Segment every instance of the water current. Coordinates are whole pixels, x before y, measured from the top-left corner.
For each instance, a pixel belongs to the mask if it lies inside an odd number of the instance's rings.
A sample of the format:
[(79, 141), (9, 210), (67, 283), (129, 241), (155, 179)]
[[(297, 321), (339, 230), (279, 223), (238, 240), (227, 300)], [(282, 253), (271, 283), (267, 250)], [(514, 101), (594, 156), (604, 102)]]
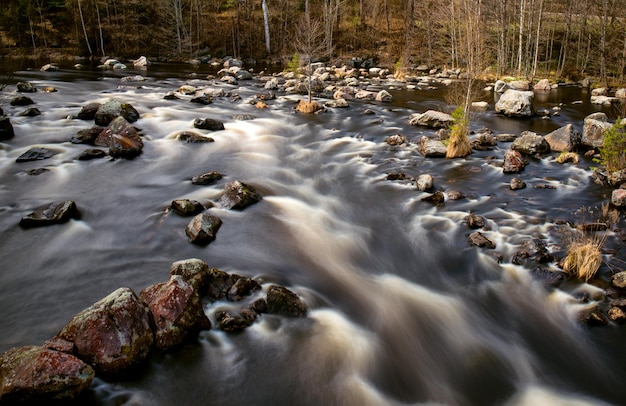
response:
[[(551, 229), (564, 222), (580, 222), (580, 207), (595, 208), (609, 199), (610, 190), (591, 181), (591, 161), (584, 158), (576, 165), (555, 163), (556, 154), (540, 159), (532, 158), (521, 176), (529, 186), (516, 192), (509, 189), (510, 178), (496, 164), (511, 143), (501, 142), (492, 151), (476, 151), (466, 159), (426, 159), (416, 151), (418, 139), (434, 131), (408, 125), (409, 114), (445, 107), (445, 86), (416, 91), (394, 81), (371, 82), (371, 89), (387, 88), (395, 98), (392, 103), (350, 101), (350, 107), (310, 116), (293, 113), (298, 96), (278, 93), (267, 109), (256, 109), (250, 102), (262, 90), (263, 81), (243, 81), (235, 86), (205, 79), (206, 71), (158, 64), (147, 71), (108, 72), (63, 70), (59, 72), (19, 71), (12, 80), (29, 80), (37, 87), (54, 86), (59, 92), (29, 94), (43, 114), (34, 118), (17, 116), (25, 108), (8, 105), (16, 93), (12, 83), (1, 93), (2, 108), (11, 118), (17, 136), (0, 145), (0, 352), (19, 345), (39, 345), (59, 331), (75, 314), (123, 285), (136, 290), (167, 280), (171, 262), (197, 257), (222, 270), (288, 286), (303, 297), (311, 310), (304, 320), (265, 316), (241, 334), (228, 334), (215, 329), (202, 332), (197, 340), (169, 353), (153, 355), (147, 365), (133, 377), (119, 381), (97, 378), (80, 404), (101, 405), (574, 405), (624, 404), (626, 359), (624, 326), (589, 327), (577, 321), (577, 312), (603, 298), (601, 287), (574, 280), (549, 289), (527, 267), (511, 264), (511, 256), (530, 238), (542, 238), (555, 253), (563, 249)], [(70, 118), (89, 102), (104, 102), (115, 98), (132, 104), (142, 116), (134, 125), (144, 131), (144, 152), (134, 160), (75, 160), (87, 146), (69, 143), (72, 136), (93, 123)], [(188, 220), (166, 210), (174, 198), (190, 198), (205, 203), (217, 201), (226, 181), (240, 180), (256, 187), (264, 196), (262, 202), (243, 211), (209, 209), (224, 221), (215, 241), (204, 248), (190, 244), (183, 232)], [(611, 111), (589, 104), (589, 94), (576, 87), (562, 87), (535, 99), (537, 109), (562, 106), (559, 116), (518, 121), (493, 114), (493, 94), (483, 94), (491, 109), (473, 116), (472, 129), (488, 127), (498, 134), (532, 130), (542, 135), (570, 122), (580, 130), (584, 116), (594, 111)], [(62, 200), (76, 200), (82, 217), (62, 225), (32, 229), (19, 228), (20, 218), (42, 204)], [(432, 174), (437, 190), (462, 192), (466, 197), (437, 207), (421, 200), (429, 193), (418, 191), (413, 183), (385, 179), (394, 170), (413, 176)], [(164, 100), (162, 96), (184, 84), (223, 90), (243, 98), (218, 97), (208, 106), (178, 100)], [(192, 130), (195, 118), (212, 118), (225, 122), (225, 130), (211, 133), (215, 143), (189, 144), (174, 139), (177, 131)], [(489, 230), (483, 232), (497, 244), (494, 251), (469, 246), (465, 217), (472, 212), (487, 218)], [(59, 153), (48, 160), (16, 164), (16, 158), (33, 146), (45, 146)], [(192, 185), (189, 178), (212, 170), (226, 175), (220, 183), (209, 186)], [(618, 240), (610, 236), (606, 262), (626, 256)], [(389, 146), (384, 139), (401, 133), (413, 141), (407, 146)], [(122, 76), (143, 73), (147, 81), (130, 85), (119, 82)], [(252, 114), (254, 120), (234, 121), (234, 114)], [(49, 170), (35, 177), (26, 171), (43, 167)], [(603, 265), (600, 279), (608, 279), (612, 271)], [(537, 189), (533, 186), (548, 183), (556, 189)], [(556, 272), (554, 263), (544, 267)]]

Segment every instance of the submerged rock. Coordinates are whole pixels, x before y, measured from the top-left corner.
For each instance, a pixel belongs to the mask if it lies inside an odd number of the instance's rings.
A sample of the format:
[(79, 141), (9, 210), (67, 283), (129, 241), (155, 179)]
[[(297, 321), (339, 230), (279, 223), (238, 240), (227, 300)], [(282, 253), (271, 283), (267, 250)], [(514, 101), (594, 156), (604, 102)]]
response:
[(216, 120), (208, 118), (196, 118), (193, 124), (195, 128), (207, 130), (212, 131), (219, 131), (225, 129), (223, 122)]
[(76, 315), (55, 337), (73, 343), (75, 347), (74, 355), (91, 365), (98, 372), (109, 374), (119, 373), (139, 364), (146, 359), (154, 345), (154, 336), (150, 324), (150, 313), (148, 308), (130, 288), (120, 288)]
[(241, 210), (262, 200), (262, 195), (253, 187), (245, 183), (238, 181), (234, 181), (226, 184), (224, 188), (224, 192), (219, 201), (221, 206), (228, 209)]
[(203, 173), (193, 177), (192, 176), (191, 183), (197, 185), (211, 185), (222, 179), (223, 175), (216, 171), (210, 171), (212, 172)]
[(64, 223), (68, 221), (72, 218), (77, 218), (79, 214), (77, 207), (74, 201), (63, 201), (59, 202), (53, 202), (39, 208), (33, 212), (21, 218), (19, 225), (22, 227), (29, 228)]
[(304, 317), (307, 313), (307, 308), (304, 302), (293, 292), (283, 286), (273, 285), (267, 290), (266, 305), (266, 311), (267, 313), (280, 315), (288, 317)]
[(179, 141), (183, 141), (189, 143), (209, 143), (215, 141), (213, 138), (205, 136), (197, 132), (193, 131), (181, 131), (176, 137)]
[(155, 325), (155, 342), (157, 349), (166, 350), (180, 344), (201, 330), (210, 329), (211, 323), (204, 312), (201, 297), (199, 293), (192, 284), (179, 275), (172, 275), (169, 281), (156, 284), (142, 290), (140, 296), (150, 309)]
[(45, 404), (74, 398), (90, 385), (95, 375), (94, 370), (88, 365), (73, 355), (38, 346), (26, 346), (11, 349), (0, 355), (0, 398), (3, 404)]
[(218, 231), (222, 223), (221, 219), (207, 213), (202, 213), (195, 216), (188, 224), (185, 231), (187, 236), (192, 243), (199, 245), (206, 245), (215, 240)]
[(39, 147), (40, 148), (32, 148), (27, 151), (18, 157), (15, 161), (19, 163), (46, 159), (50, 158), (58, 153), (58, 152), (51, 150), (47, 148), (43, 148)]
[(84, 151), (77, 157), (78, 160), (83, 161), (84, 161), (103, 158), (107, 156), (107, 154), (105, 151), (98, 149), (88, 149)]
[(14, 129), (8, 117), (2, 115), (2, 111), (0, 109), (0, 141), (5, 141), (10, 139), (14, 137), (15, 133), (14, 134)]
[(197, 201), (188, 199), (177, 199), (171, 202), (171, 209), (178, 214), (182, 216), (190, 216), (195, 215), (201, 212), (205, 209), (203, 205)]

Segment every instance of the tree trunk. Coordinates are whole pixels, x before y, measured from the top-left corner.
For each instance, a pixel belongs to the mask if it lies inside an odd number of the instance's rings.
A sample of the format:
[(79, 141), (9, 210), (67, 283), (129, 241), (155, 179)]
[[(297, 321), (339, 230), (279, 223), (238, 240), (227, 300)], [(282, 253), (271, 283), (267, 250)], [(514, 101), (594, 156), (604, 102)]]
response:
[(86, 28), (83, 14), (81, 5), (80, 0), (77, 0), (79, 11), (81, 22), (82, 27), (85, 39), (89, 52), (90, 56), (93, 56), (93, 54), (89, 41)]
[(269, 56), (271, 53), (270, 39), (269, 20), (267, 1), (268, 0), (262, 0), (262, 7), (264, 20), (265, 40), (266, 51)]

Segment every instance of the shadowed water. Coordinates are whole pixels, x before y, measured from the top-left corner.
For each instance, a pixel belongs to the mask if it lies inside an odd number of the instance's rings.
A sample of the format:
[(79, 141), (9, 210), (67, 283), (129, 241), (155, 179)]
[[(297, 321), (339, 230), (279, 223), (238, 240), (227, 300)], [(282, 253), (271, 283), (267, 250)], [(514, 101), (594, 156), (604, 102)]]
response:
[[(267, 315), (240, 335), (213, 330), (200, 333), (198, 340), (166, 354), (155, 354), (136, 377), (118, 382), (97, 378), (81, 403), (97, 405), (294, 405), (578, 405), (619, 404), (626, 393), (620, 383), (624, 370), (623, 328), (614, 326), (592, 329), (576, 322), (576, 313), (590, 304), (578, 300), (584, 291), (592, 302), (601, 298), (599, 287), (572, 282), (559, 289), (548, 289), (526, 269), (510, 263), (511, 256), (530, 238), (543, 238), (557, 251), (550, 229), (560, 222), (580, 220), (575, 213), (580, 207), (595, 207), (608, 200), (611, 192), (590, 180), (591, 161), (561, 165), (553, 158), (531, 159), (521, 176), (530, 187), (511, 192), (509, 176), (487, 158), (502, 159), (507, 143), (461, 160), (426, 159), (417, 152), (417, 140), (434, 131), (408, 126), (409, 114), (445, 106), (445, 90), (407, 90), (400, 84), (392, 85), (393, 104), (350, 102), (350, 108), (307, 117), (292, 112), (297, 96), (280, 97), (262, 111), (249, 104), (263, 83), (244, 82), (232, 87), (164, 66), (141, 72), (19, 72), (14, 80), (30, 80), (38, 87), (53, 85), (59, 92), (29, 94), (43, 114), (33, 118), (16, 116), (25, 108), (8, 106), (16, 87), (4, 89), (2, 106), (15, 128), (16, 136), (0, 146), (0, 352), (19, 345), (40, 344), (57, 333), (72, 316), (122, 285), (138, 290), (167, 279), (170, 263), (184, 258), (202, 258), (212, 267), (288, 286), (303, 297), (311, 309), (308, 319), (288, 319)], [(133, 161), (103, 159), (84, 162), (75, 159), (87, 146), (70, 144), (70, 137), (93, 123), (72, 119), (87, 102), (117, 99), (131, 103), (142, 115), (134, 125), (144, 131), (144, 153)], [(190, 244), (183, 233), (188, 220), (166, 211), (172, 199), (189, 198), (205, 203), (218, 200), (226, 181), (248, 182), (264, 194), (264, 201), (241, 212), (210, 208), (224, 222), (214, 242), (204, 248)], [(584, 116), (597, 110), (579, 88), (561, 88), (536, 99), (537, 107), (549, 109), (563, 102), (561, 115), (550, 119), (510, 120), (489, 112), (475, 113), (471, 127), (517, 134), (528, 129), (543, 134), (571, 122), (580, 130)], [(82, 218), (57, 226), (25, 230), (17, 226), (21, 217), (46, 202), (71, 199), (77, 202)], [(427, 195), (410, 183), (386, 181), (387, 173), (400, 170), (411, 176), (431, 173), (437, 189), (462, 191), (467, 197), (438, 208), (420, 200)], [(186, 83), (241, 95), (242, 102), (223, 96), (207, 106), (162, 97)], [(192, 129), (195, 117), (223, 120), (226, 130), (209, 134), (215, 143), (187, 144), (174, 139), (178, 131)], [(483, 233), (497, 244), (496, 253), (469, 246), (464, 218), (470, 211), (488, 218), (489, 230)], [(14, 159), (33, 146), (45, 146), (59, 153), (49, 160), (17, 164)], [(213, 170), (226, 176), (213, 186), (191, 185), (190, 177)], [(149, 79), (137, 88), (119, 81), (121, 75), (145, 73)], [(384, 143), (385, 137), (400, 133), (408, 136), (412, 144), (395, 148)], [(620, 242), (608, 241), (616, 257), (624, 257)], [(243, 113), (255, 115), (254, 121), (234, 121), (232, 116)], [(25, 172), (40, 166), (50, 170), (35, 177)], [(603, 266), (600, 279), (607, 280), (612, 271)], [(532, 188), (548, 181), (555, 190)]]

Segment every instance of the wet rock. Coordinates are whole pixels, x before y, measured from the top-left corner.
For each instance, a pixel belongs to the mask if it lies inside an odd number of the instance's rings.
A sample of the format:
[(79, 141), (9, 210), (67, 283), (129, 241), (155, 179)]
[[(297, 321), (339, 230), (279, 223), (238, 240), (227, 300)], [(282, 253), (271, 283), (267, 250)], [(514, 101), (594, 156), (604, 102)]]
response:
[(43, 92), (48, 93), (53, 93), (58, 91), (55, 87), (51, 86), (45, 86), (42, 90)]
[(197, 245), (206, 245), (215, 240), (218, 231), (222, 224), (221, 218), (206, 213), (202, 213), (197, 215), (190, 221), (185, 230), (187, 236), (191, 242)]
[(531, 86), (530, 82), (529, 82), (525, 80), (516, 80), (509, 82), (509, 84), (510, 88), (515, 90), (522, 91), (526, 91), (530, 90)]
[(513, 143), (511, 146), (512, 150), (518, 151), (526, 155), (546, 154), (550, 152), (550, 146), (545, 138), (533, 132), (529, 131), (524, 131)]
[(211, 323), (204, 312), (201, 297), (192, 284), (179, 275), (172, 275), (169, 281), (156, 284), (142, 290), (140, 294), (141, 299), (146, 303), (152, 315), (155, 326), (155, 344), (158, 349), (165, 350), (181, 344), (190, 338), (195, 336), (200, 330), (210, 329)]
[(438, 191), (434, 193), (421, 199), (421, 200), (438, 206), (444, 204), (445, 200), (445, 196), (443, 192), (439, 191)]
[(385, 141), (388, 145), (395, 146), (406, 145), (410, 143), (409, 139), (405, 136), (400, 134), (396, 134), (386, 138)]
[(32, 83), (27, 81), (28, 82), (18, 82), (16, 85), (17, 91), (20, 92), (25, 93), (29, 93), (36, 92), (37, 90)]
[(143, 143), (138, 131), (122, 116), (114, 118), (110, 123), (109, 126), (100, 133), (94, 142), (95, 145), (102, 146), (107, 146), (109, 149), (109, 156), (122, 158), (131, 159), (142, 153)]
[(434, 178), (429, 174), (420, 174), (416, 180), (416, 186), (419, 191), (427, 191), (431, 190), (434, 186)]
[(447, 148), (441, 141), (432, 139), (426, 136), (422, 136), (419, 141), (418, 146), (418, 150), (424, 157), (429, 158), (441, 158), (446, 156), (446, 152)]
[(533, 89), (539, 91), (550, 91), (551, 89), (551, 85), (548, 79), (540, 79), (533, 87)]
[(141, 75), (134, 75), (130, 76), (121, 77), (120, 82), (124, 83), (143, 82), (147, 80), (147, 78)]
[(525, 160), (520, 152), (515, 150), (510, 149), (506, 151), (505, 150), (503, 170), (503, 173), (517, 173), (521, 172), (524, 168), (526, 164)]
[(34, 104), (34, 102), (31, 98), (24, 96), (20, 96), (13, 98), (10, 103), (11, 106), (25, 106), (29, 105)]
[(30, 107), (32, 108), (27, 108), (27, 109), (19, 113), (18, 116), (27, 117), (33, 117), (38, 116), (42, 114), (40, 110), (38, 108)]
[(215, 318), (218, 324), (220, 330), (230, 333), (234, 333), (239, 332), (250, 326), (252, 323), (247, 319), (241, 316), (237, 315), (230, 311), (226, 310), (217, 310), (215, 313)]
[(212, 131), (219, 131), (225, 129), (224, 124), (220, 121), (208, 118), (196, 118), (193, 124), (195, 128), (207, 130)]
[(118, 100), (111, 100), (99, 106), (97, 111), (94, 116), (95, 124), (101, 126), (107, 126), (119, 117), (123, 117), (128, 123), (132, 123), (138, 120), (140, 116), (136, 109), (131, 104), (122, 102)]
[(381, 102), (391, 102), (393, 99), (393, 97), (388, 91), (384, 90), (380, 90), (376, 95), (375, 100)]
[(188, 259), (177, 261), (172, 264), (170, 268), (170, 276), (179, 275), (186, 281), (191, 284), (198, 293), (202, 296), (205, 294), (209, 281), (209, 268), (207, 263), (197, 258)]
[(200, 213), (205, 210), (203, 205), (197, 201), (188, 199), (177, 199), (171, 202), (171, 209), (176, 213), (182, 216), (192, 216)]
[(520, 258), (528, 258), (533, 259), (536, 263), (541, 264), (548, 263), (554, 261), (554, 257), (549, 251), (546, 243), (542, 240), (537, 238), (533, 238), (526, 241), (522, 244), (521, 249), (516, 255)]
[(80, 111), (76, 117), (79, 119), (84, 120), (94, 120), (99, 108), (100, 108), (101, 104), (96, 102), (92, 102), (87, 104), (82, 107)]
[(445, 192), (446, 200), (449, 200), (454, 201), (464, 199), (465, 197), (464, 193), (454, 190), (448, 190), (446, 191)]
[(205, 173), (192, 177), (191, 183), (197, 185), (209, 185), (213, 184), (222, 179), (223, 175), (221, 173), (214, 171), (210, 171), (212, 172)]
[(92, 366), (98, 373), (111, 374), (119, 373), (139, 364), (146, 359), (154, 345), (154, 335), (150, 325), (150, 313), (148, 308), (130, 288), (119, 288), (93, 305), (74, 316), (68, 324), (58, 333), (56, 337), (73, 343), (75, 347), (74, 355)]
[(575, 150), (579, 146), (582, 137), (580, 133), (576, 130), (572, 124), (569, 124), (557, 129), (546, 135), (544, 138), (550, 146), (550, 151), (563, 152), (567, 152)]
[(534, 115), (533, 100), (534, 94), (531, 92), (509, 89), (502, 94), (495, 106), (495, 111), (510, 117), (521, 117), (519, 118), (531, 117)]
[(221, 206), (228, 209), (241, 210), (262, 200), (262, 195), (252, 186), (239, 181), (234, 181), (226, 184), (224, 188), (224, 194), (220, 197), (219, 202)]
[(626, 271), (622, 271), (617, 273), (612, 276), (612, 285), (620, 289), (626, 289)]
[(232, 274), (230, 277), (230, 281), (233, 282), (226, 295), (226, 299), (233, 301), (239, 301), (246, 297), (251, 295), (252, 293), (261, 289), (261, 285), (257, 282), (252, 279), (240, 276), (236, 274)]
[(579, 321), (592, 326), (602, 326), (608, 324), (608, 319), (603, 313), (601, 309), (597, 306), (592, 307), (584, 310), (579, 313), (578, 317)]
[(207, 292), (206, 293), (209, 297), (215, 300), (225, 299), (229, 291), (235, 282), (231, 275), (225, 272), (215, 268), (211, 268), (208, 272)]
[(485, 217), (471, 213), (466, 217), (465, 221), (468, 228), (473, 229), (478, 229), (483, 228), (486, 226), (486, 222)]
[(46, 159), (50, 158), (58, 153), (58, 152), (45, 148), (32, 148), (27, 151), (18, 157), (15, 161), (19, 163)]
[(488, 129), (484, 128), (479, 131), (474, 138), (471, 143), (473, 149), (478, 150), (490, 150), (497, 145), (497, 140), (492, 131)]
[(77, 144), (88, 144), (93, 145), (98, 136), (105, 128), (98, 126), (94, 126), (90, 128), (78, 131), (76, 135), (71, 138), (70, 142)]
[(64, 223), (68, 221), (72, 218), (77, 218), (79, 214), (77, 207), (74, 201), (62, 201), (47, 204), (37, 209), (31, 213), (21, 218), (19, 225), (22, 227), (29, 228)]
[(14, 134), (14, 129), (8, 117), (2, 115), (2, 111), (0, 111), (0, 141), (5, 141), (10, 139), (14, 137), (15, 133)]
[(608, 118), (605, 113), (599, 112), (598, 113), (594, 113), (588, 116), (584, 119), (583, 130), (581, 141), (582, 145), (592, 148), (598, 148), (602, 146), (604, 141), (604, 133), (613, 125), (608, 122)]
[(307, 313), (307, 308), (303, 301), (293, 292), (283, 286), (273, 285), (268, 289), (266, 299), (266, 311), (267, 313), (280, 315), (288, 317), (304, 317)]
[(626, 207), (626, 189), (616, 189), (612, 191), (611, 198), (611, 204), (616, 207), (622, 208)]
[(404, 180), (408, 178), (406, 174), (404, 172), (398, 171), (400, 172), (392, 172), (388, 174), (386, 179), (392, 181)]
[(176, 138), (180, 141), (191, 143), (205, 143), (214, 142), (213, 138), (205, 136), (197, 132), (193, 131), (183, 131), (178, 134)]
[(513, 142), (518, 137), (514, 134), (509, 134), (505, 133), (503, 134), (497, 134), (496, 136), (496, 140), (499, 142)]
[(325, 102), (324, 106), (331, 108), (345, 108), (349, 107), (349, 105), (345, 98), (337, 98), (333, 100)]
[(510, 180), (510, 189), (513, 190), (518, 190), (523, 189), (526, 187), (526, 183), (521, 179), (517, 177), (514, 178)]
[(30, 176), (37, 176), (50, 171), (49, 169), (45, 168), (35, 168), (27, 171), (25, 172)]
[(610, 308), (608, 312), (608, 316), (611, 321), (621, 323), (626, 322), (626, 313), (622, 308), (615, 306)]
[(496, 247), (495, 243), (483, 235), (482, 233), (478, 232), (474, 232), (469, 235), (468, 239), (470, 244), (477, 247), (484, 248), (495, 249)]
[(204, 105), (208, 105), (212, 103), (212, 99), (209, 95), (205, 94), (204, 94), (191, 98), (190, 102), (193, 103)]
[(254, 120), (256, 117), (254, 115), (246, 114), (238, 114), (233, 116), (233, 120), (240, 121), (245, 121)]
[(13, 348), (0, 355), (0, 396), (3, 404), (44, 404), (73, 399), (84, 390), (89, 387), (95, 375), (94, 370), (84, 362), (72, 355), (39, 346), (26, 346)]
[(554, 271), (540, 267), (536, 267), (531, 270), (531, 276), (535, 279), (540, 281), (546, 286), (555, 287), (566, 281), (568, 279), (568, 275), (564, 272), (560, 271)]
[(412, 114), (409, 119), (409, 124), (416, 126), (425, 126), (431, 128), (447, 128), (454, 123), (454, 119), (451, 115), (438, 111), (433, 110), (429, 110), (425, 112), (420, 114)]
[(95, 159), (99, 159), (103, 158), (107, 156), (106, 152), (100, 149), (88, 149), (84, 151), (76, 158), (81, 161), (86, 161)]

